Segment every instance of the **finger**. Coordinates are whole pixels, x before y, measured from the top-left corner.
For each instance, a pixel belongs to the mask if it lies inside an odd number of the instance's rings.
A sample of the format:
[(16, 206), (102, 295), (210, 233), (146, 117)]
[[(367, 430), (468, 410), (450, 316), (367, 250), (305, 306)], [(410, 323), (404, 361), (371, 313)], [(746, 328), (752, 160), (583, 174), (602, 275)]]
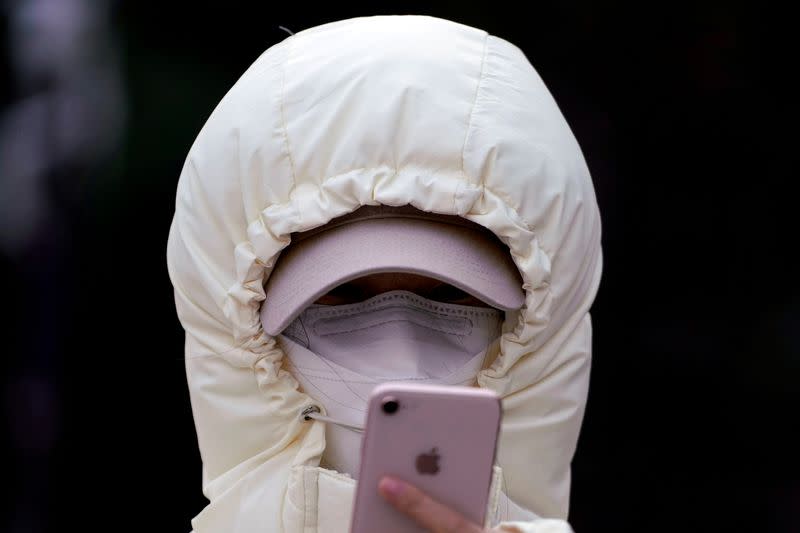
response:
[(413, 519), (421, 526), (434, 533), (483, 533), (482, 528), (470, 522), (459, 513), (433, 499), (417, 488), (392, 477), (384, 476), (379, 483), (379, 492), (396, 508)]

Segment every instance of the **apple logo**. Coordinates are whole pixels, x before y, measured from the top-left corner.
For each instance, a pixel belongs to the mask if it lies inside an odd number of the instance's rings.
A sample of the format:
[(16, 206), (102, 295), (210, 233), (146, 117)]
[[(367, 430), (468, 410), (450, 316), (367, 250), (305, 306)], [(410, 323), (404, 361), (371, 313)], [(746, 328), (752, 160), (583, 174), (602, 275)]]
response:
[(430, 453), (422, 453), (417, 456), (415, 463), (417, 471), (421, 474), (427, 474), (434, 475), (439, 472), (439, 465), (438, 463), (440, 456), (437, 451), (436, 447), (431, 449)]

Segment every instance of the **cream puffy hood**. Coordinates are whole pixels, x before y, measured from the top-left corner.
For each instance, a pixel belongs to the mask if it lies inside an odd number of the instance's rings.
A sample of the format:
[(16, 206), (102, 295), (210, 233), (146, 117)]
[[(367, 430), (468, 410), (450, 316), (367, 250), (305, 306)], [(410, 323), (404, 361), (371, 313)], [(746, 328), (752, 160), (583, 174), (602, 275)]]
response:
[[(302, 31), (269, 48), (240, 78), (212, 113), (189, 152), (177, 186), (176, 208), (168, 240), (168, 263), (179, 318), (184, 328), (186, 370), (203, 467), (203, 491), (211, 503), (191, 522), (196, 532), (347, 532), (355, 480), (318, 466), (325, 445), (323, 422), (302, 420), (298, 413), (312, 402), (282, 365), (283, 354), (275, 339), (263, 333), (259, 316), (263, 284), (292, 233), (310, 229), (365, 205), (412, 205), (422, 210), (461, 216), (489, 228), (508, 245), (525, 284), (525, 307), (508, 314), (494, 360), (478, 374), (478, 385), (494, 390), (503, 398), (504, 415), (490, 512), (499, 520), (506, 516), (498, 508), (498, 490), (540, 518), (565, 519), (568, 511), (570, 467), (584, 411), (591, 360), (590, 310), (601, 276), (600, 220), (591, 178), (579, 146), (546, 86), (518, 47), (481, 30), (428, 16), (381, 16), (345, 20)], [(569, 529), (560, 519), (507, 523), (527, 532)]]

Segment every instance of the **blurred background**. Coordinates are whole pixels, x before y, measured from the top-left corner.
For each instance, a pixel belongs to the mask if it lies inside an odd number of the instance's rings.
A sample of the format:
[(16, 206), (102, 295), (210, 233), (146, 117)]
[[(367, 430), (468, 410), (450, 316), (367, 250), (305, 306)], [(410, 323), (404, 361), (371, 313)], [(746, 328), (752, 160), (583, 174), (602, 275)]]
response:
[(591, 392), (574, 467), (571, 522), (576, 532), (800, 532), (800, 400), (800, 294), (797, 273), (797, 86), (789, 82), (797, 65), (791, 20), (764, 3), (478, 2), (291, 3), (283, 8), (268, 2), (143, 2), (100, 0), (5, 0), (0, 5), (0, 282), (2, 289), (2, 456), (4, 460), (0, 531), (40, 533), (76, 527), (84, 531), (190, 531), (190, 521), (204, 506), (200, 464), (183, 365), (183, 333), (175, 313), (165, 254), (178, 176), (191, 143), (222, 96), (264, 50), (295, 32), (337, 19), (376, 14), (432, 14), (484, 29), (518, 45), (543, 77), (580, 142), (593, 175), (603, 218), (604, 278), (593, 311), (595, 337)]

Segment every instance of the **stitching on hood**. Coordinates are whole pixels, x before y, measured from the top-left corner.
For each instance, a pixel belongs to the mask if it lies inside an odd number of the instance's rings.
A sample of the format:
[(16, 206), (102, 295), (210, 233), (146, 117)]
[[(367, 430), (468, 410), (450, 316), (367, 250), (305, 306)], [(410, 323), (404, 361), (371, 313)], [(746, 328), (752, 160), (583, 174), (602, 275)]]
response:
[(285, 40), (287, 49), (282, 65), (281, 84), (279, 98), (282, 130), (286, 152), (289, 160), (292, 176), (292, 188), (297, 187), (296, 174), (294, 160), (291, 151), (284, 106), (286, 74), (287, 67), (291, 53), (293, 49), (294, 35)]
[[(465, 177), (467, 174), (465, 168), (465, 152), (472, 128), (473, 117), (478, 98), (485, 78), (485, 67), (487, 62), (486, 60), (488, 53), (488, 33), (484, 34), (483, 51), (479, 76), (468, 118), (466, 131), (461, 153), (461, 170)], [(481, 184), (483, 184), (483, 179), (481, 179)]]

